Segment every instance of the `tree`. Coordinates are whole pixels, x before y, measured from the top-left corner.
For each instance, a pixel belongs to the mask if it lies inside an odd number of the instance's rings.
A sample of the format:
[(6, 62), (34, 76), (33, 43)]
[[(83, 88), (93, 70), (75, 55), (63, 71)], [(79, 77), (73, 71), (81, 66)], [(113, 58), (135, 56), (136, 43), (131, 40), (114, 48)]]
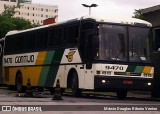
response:
[(15, 9), (17, 7), (13, 6), (10, 6), (4, 5), (4, 13), (3, 11), (2, 15), (5, 16), (13, 17), (16, 12)]
[(4, 37), (5, 36), (7, 32), (14, 30), (22, 30), (30, 28), (37, 26), (39, 25), (34, 24), (30, 24), (32, 23), (27, 20), (19, 18), (15, 18), (14, 16), (17, 11), (15, 11), (16, 8), (20, 8), (20, 4), (18, 2), (17, 6), (6, 6), (5, 4), (4, 8), (4, 12), (1, 14), (0, 15), (0, 38)]
[(5, 15), (6, 16), (2, 15), (0, 17), (0, 38), (4, 37), (7, 32), (14, 30), (22, 30), (30, 28), (34, 27), (33, 26), (30, 22), (24, 19), (17, 18), (11, 17), (9, 17)]
[(14, 16), (16, 12), (20, 12), (19, 11), (15, 11), (16, 8), (20, 8), (22, 6), (20, 5), (21, 1), (19, 0), (18, 1), (16, 6), (9, 6), (4, 4), (4, 12), (2, 14), (3, 16), (7, 16), (12, 17)]
[(135, 15), (131, 17), (136, 18), (144, 20), (144, 16), (142, 14), (141, 9), (136, 10), (136, 8), (133, 14)]

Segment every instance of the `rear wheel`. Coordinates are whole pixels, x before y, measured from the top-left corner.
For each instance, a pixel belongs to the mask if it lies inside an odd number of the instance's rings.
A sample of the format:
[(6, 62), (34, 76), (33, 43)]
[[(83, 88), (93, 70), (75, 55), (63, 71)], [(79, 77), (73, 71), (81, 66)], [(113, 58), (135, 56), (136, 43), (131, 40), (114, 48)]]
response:
[(18, 73), (16, 77), (16, 88), (18, 92), (25, 92), (26, 88), (25, 90), (25, 86), (24, 88), (23, 85), (22, 74), (20, 73)]
[(7, 87), (9, 91), (10, 90), (16, 91), (16, 87), (12, 85), (8, 85)]
[(44, 87), (38, 87), (38, 92), (43, 92), (44, 91)]
[(53, 88), (49, 88), (50, 94), (53, 95), (55, 91), (55, 88), (51, 87)]
[(73, 74), (71, 86), (72, 90), (72, 94), (74, 97), (78, 97), (81, 96), (81, 90), (79, 88), (78, 78), (77, 73), (74, 72)]
[(122, 100), (126, 98), (127, 94), (127, 90), (122, 89), (118, 89), (116, 92), (117, 96), (118, 99)]

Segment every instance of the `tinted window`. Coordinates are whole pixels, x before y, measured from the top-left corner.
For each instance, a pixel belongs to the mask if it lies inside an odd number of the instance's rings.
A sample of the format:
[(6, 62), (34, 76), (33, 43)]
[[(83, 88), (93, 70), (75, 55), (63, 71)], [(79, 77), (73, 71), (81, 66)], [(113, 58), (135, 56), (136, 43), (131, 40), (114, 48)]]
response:
[(8, 54), (14, 51), (15, 45), (15, 41), (13, 36), (7, 36), (5, 42), (5, 54)]
[(49, 46), (49, 47), (53, 47), (55, 43), (54, 40), (55, 40), (54, 37), (55, 32), (53, 28), (52, 30), (49, 30), (49, 44), (48, 42)]
[(99, 27), (99, 53), (96, 55), (100, 58), (98, 59), (104, 60), (108, 59), (115, 60), (126, 61), (127, 59), (127, 45), (126, 28), (125, 26), (113, 25), (101, 24)]
[(15, 42), (15, 51), (18, 52), (23, 50), (24, 48), (24, 36), (21, 34), (14, 36), (16, 37)]
[(90, 22), (86, 22), (82, 23), (82, 30), (84, 30), (93, 29), (94, 27), (94, 23)]
[(148, 40), (149, 36), (149, 28), (132, 27), (129, 27), (129, 57), (130, 61), (145, 61), (149, 60), (148, 55), (149, 57), (149, 38)]
[(47, 47), (47, 46), (48, 32), (44, 30), (39, 30), (38, 32), (37, 30), (36, 39), (36, 49), (43, 49)]
[(33, 31), (32, 33), (28, 33), (25, 37), (25, 49), (26, 51), (33, 50), (35, 46), (35, 33)]

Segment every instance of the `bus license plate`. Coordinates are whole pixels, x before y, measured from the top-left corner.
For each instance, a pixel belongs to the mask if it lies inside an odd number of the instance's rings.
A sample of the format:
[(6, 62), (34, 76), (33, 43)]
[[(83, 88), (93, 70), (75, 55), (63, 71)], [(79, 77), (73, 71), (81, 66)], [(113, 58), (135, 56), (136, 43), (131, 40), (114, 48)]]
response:
[(132, 85), (133, 83), (133, 81), (129, 80), (125, 80), (124, 79), (123, 84)]

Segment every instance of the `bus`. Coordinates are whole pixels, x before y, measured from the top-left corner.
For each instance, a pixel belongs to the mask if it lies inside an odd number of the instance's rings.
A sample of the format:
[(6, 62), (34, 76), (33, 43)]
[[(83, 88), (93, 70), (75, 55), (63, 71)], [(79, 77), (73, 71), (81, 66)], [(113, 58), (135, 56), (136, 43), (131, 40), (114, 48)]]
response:
[(152, 89), (152, 85), (154, 72), (154, 67), (151, 61), (150, 46), (150, 39), (149, 35), (151, 26), (148, 22), (132, 18), (109, 18), (105, 17), (83, 16), (83, 17), (59, 23), (56, 23), (20, 31), (12, 31), (7, 33), (4, 39), (3, 63), (2, 74), (3, 82), (9, 86), (16, 86), (18, 92), (24, 91), (27, 84), (27, 80), (29, 79), (32, 87), (41, 88), (47, 88), (51, 90), (55, 89), (57, 80), (59, 79), (62, 90), (65, 88), (71, 88), (72, 95), (76, 97), (81, 95), (82, 91), (111, 91), (116, 92), (118, 99), (125, 99), (129, 90), (144, 90), (149, 91)]

